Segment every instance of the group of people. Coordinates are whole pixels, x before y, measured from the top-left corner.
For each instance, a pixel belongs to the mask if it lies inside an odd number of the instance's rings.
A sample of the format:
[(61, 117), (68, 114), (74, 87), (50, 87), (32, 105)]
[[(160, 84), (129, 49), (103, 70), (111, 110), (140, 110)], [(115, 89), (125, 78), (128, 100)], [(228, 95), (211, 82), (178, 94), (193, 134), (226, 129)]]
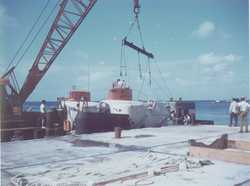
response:
[(242, 96), (241, 98), (240, 96), (241, 102), (237, 103), (236, 100), (238, 99), (234, 98), (232, 103), (230, 105), (229, 109), (230, 119), (230, 123), (229, 127), (232, 127), (232, 122), (234, 117), (235, 123), (235, 125), (233, 126), (237, 127), (238, 120), (238, 116), (239, 114), (240, 124), (240, 131), (238, 132), (242, 133), (243, 131), (243, 122), (244, 120), (245, 128), (245, 132), (250, 132), (248, 131), (247, 116), (248, 111), (249, 113), (250, 108), (250, 104), (249, 104), (245, 101), (246, 97), (244, 96)]
[(116, 84), (115, 82), (114, 88), (125, 88), (126, 82), (125, 84), (125, 80), (123, 80), (117, 79)]
[[(237, 99), (235, 97), (229, 107), (230, 120), (230, 124), (229, 127), (232, 127), (233, 117), (235, 121), (235, 125), (233, 126), (237, 127), (238, 120), (238, 116), (239, 114), (240, 122), (240, 130), (239, 132), (243, 133), (243, 122), (244, 120), (245, 128), (245, 132), (249, 132), (248, 129), (247, 119), (247, 115), (250, 110), (250, 104), (245, 101), (246, 96), (242, 96), (241, 98), (240, 96), (241, 102), (237, 103)], [(47, 115), (45, 107), (46, 101), (44, 100), (42, 100), (42, 104), (40, 106), (41, 117), (42, 123), (42, 128), (45, 128), (46, 116)], [(120, 88), (125, 88), (125, 84), (126, 86), (124, 79), (122, 82), (119, 78), (115, 84), (115, 87)], [(190, 121), (190, 117), (188, 113), (184, 118), (183, 123), (184, 121), (184, 125), (187, 125)]]

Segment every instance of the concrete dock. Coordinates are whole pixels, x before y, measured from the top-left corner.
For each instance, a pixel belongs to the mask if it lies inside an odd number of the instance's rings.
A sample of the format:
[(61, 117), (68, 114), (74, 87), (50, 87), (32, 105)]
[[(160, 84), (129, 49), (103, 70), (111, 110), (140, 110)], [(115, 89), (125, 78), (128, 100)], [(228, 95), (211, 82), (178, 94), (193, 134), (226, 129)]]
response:
[[(156, 169), (170, 164), (170, 162), (174, 164), (184, 160), (189, 160), (189, 164), (196, 165), (200, 161), (205, 160), (200, 158), (190, 157), (186, 154), (189, 150), (188, 141), (191, 139), (208, 144), (219, 138), (224, 134), (228, 134), (228, 139), (237, 140), (250, 141), (250, 133), (239, 133), (239, 127), (231, 127), (219, 125), (209, 125), (185, 126), (167, 126), (159, 128), (150, 128), (127, 130), (123, 130), (121, 134), (121, 138), (115, 138), (115, 132), (111, 132), (87, 134), (73, 136), (73, 135), (62, 136), (49, 139), (39, 139), (1, 143), (1, 185), (25, 185), (27, 182), (30, 185), (39, 185), (38, 182), (47, 185), (89, 185), (94, 182), (98, 185), (114, 186), (122, 185), (121, 180), (126, 177), (130, 178), (126, 184), (134, 184), (135, 180), (130, 176), (146, 174), (150, 169)], [(250, 165), (228, 162), (218, 160), (208, 159), (213, 163), (210, 165), (206, 165), (190, 171), (173, 171), (155, 176), (149, 178), (151, 185), (156, 186), (169, 185), (173, 186), (178, 185), (183, 185), (187, 186), (196, 185), (227, 185), (250, 185)]]

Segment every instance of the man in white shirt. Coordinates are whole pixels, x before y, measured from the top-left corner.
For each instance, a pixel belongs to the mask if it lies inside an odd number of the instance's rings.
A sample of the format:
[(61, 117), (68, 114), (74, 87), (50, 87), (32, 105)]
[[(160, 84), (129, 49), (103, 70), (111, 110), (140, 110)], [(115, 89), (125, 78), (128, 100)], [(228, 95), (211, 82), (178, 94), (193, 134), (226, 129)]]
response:
[(184, 121), (184, 125), (187, 125), (190, 121), (190, 117), (188, 113), (184, 118), (183, 123)]
[(126, 85), (125, 80), (122, 80), (122, 84), (121, 88), (125, 88)]
[(119, 88), (120, 84), (121, 84), (120, 79), (116, 79), (118, 80), (116, 81), (114, 86), (115, 88)]
[(245, 101), (245, 97), (243, 96), (241, 97), (239, 98), (241, 98), (241, 102), (239, 103), (238, 104), (238, 110), (240, 114), (239, 116), (240, 120), (240, 131), (238, 131), (242, 133), (243, 131), (243, 119), (245, 124), (245, 130), (246, 128), (245, 132), (248, 132), (247, 116), (247, 115), (250, 109), (250, 104), (249, 104)]
[(44, 100), (42, 100), (42, 105), (41, 103), (40, 108), (42, 123), (42, 128), (46, 128), (45, 125), (45, 120), (47, 115), (45, 107), (46, 101)]
[(237, 127), (238, 117), (238, 103), (237, 103), (235, 98), (233, 98), (233, 101), (230, 105), (229, 111), (230, 117), (230, 123), (229, 127), (232, 127), (232, 123), (233, 117), (235, 121), (235, 125), (233, 126)]
[(124, 82), (122, 81), (119, 79), (118, 78), (117, 82), (116, 82), (114, 87), (117, 88), (122, 88), (123, 84), (125, 87), (124, 83), (126, 82), (122, 83)]

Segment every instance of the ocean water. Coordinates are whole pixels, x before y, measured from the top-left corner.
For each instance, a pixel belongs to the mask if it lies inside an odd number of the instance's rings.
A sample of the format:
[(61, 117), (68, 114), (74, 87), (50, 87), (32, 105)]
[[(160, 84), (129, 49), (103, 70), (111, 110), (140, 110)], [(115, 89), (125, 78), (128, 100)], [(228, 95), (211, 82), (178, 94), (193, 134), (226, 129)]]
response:
[(230, 119), (229, 111), (230, 103), (224, 101), (221, 103), (213, 103), (214, 100), (206, 100), (204, 101), (194, 101), (196, 102), (195, 105), (196, 119), (199, 120), (210, 120), (214, 121), (214, 125), (229, 125)]
[[(214, 124), (217, 125), (229, 125), (229, 117), (230, 119), (229, 111), (230, 103), (227, 103), (225, 100), (221, 103), (213, 103), (212, 104), (213, 100), (202, 100), (204, 101), (198, 100), (200, 101), (195, 101), (196, 113), (196, 119), (199, 120), (210, 120), (214, 121)], [(40, 108), (41, 102), (25, 102), (23, 106), (23, 110), (27, 110), (32, 107), (32, 111), (35, 112), (40, 112)], [(50, 110), (50, 107), (54, 107), (56, 106), (56, 102), (47, 102), (45, 106), (46, 106), (46, 110)], [(248, 119), (250, 119), (249, 117), (248, 115)]]

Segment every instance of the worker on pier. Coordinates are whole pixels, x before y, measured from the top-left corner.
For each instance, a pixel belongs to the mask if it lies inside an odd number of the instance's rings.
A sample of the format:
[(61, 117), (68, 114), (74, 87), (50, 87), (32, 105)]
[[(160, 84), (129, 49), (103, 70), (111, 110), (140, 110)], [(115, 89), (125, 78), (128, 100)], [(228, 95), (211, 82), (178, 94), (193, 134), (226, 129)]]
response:
[(245, 100), (245, 98), (247, 97), (243, 96), (239, 98), (242, 100), (240, 101), (242, 102), (238, 103), (238, 107), (240, 122), (240, 131), (238, 132), (242, 133), (243, 131), (243, 121), (244, 119), (245, 127), (245, 132), (248, 132), (248, 126), (247, 119), (247, 115), (250, 109), (250, 104), (248, 104)]
[(232, 127), (232, 121), (234, 117), (235, 123), (234, 127), (235, 127), (239, 126), (237, 125), (238, 119), (238, 103), (236, 102), (236, 98), (233, 98), (233, 101), (230, 105), (229, 111), (230, 117), (230, 125), (227, 127)]
[(190, 121), (190, 117), (188, 113), (185, 117), (184, 115), (184, 121), (183, 119), (184, 125), (187, 125)]
[(47, 115), (45, 106), (46, 102), (45, 100), (42, 100), (42, 104), (40, 106), (41, 117), (42, 123), (42, 128), (47, 128), (45, 126), (45, 122)]

